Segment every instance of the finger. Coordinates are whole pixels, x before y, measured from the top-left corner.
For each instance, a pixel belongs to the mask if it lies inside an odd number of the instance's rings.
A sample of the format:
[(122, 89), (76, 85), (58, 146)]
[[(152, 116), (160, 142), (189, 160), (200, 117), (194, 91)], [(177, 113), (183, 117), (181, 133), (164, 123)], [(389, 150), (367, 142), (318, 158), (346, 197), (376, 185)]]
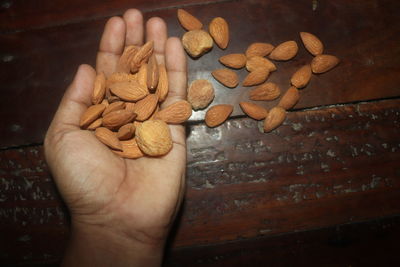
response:
[(79, 128), (79, 124), (80, 118), (83, 113), (91, 103), (91, 97), (93, 89), (94, 80), (96, 75), (95, 70), (91, 66), (83, 64), (79, 66), (78, 70), (73, 81), (66, 91), (63, 97), (56, 113), (51, 124), (50, 129), (71, 128)]
[(123, 18), (125, 22), (126, 26), (126, 35), (125, 46), (132, 45), (140, 46), (143, 45), (143, 18), (142, 14), (139, 10), (135, 9), (129, 9), (124, 13)]
[(96, 70), (99, 74), (102, 70), (106, 76), (108, 76), (115, 71), (118, 60), (123, 51), (124, 46), (125, 42), (126, 32), (126, 27), (125, 23), (123, 19), (119, 17), (112, 17), (107, 22), (100, 42), (99, 51), (97, 55)]
[(158, 17), (154, 17), (150, 19), (149, 19), (146, 24), (146, 41), (154, 41), (154, 52), (156, 56), (157, 60), (159, 64), (164, 64), (165, 62), (165, 48), (168, 34), (167, 33), (167, 26), (163, 19), (162, 19)]

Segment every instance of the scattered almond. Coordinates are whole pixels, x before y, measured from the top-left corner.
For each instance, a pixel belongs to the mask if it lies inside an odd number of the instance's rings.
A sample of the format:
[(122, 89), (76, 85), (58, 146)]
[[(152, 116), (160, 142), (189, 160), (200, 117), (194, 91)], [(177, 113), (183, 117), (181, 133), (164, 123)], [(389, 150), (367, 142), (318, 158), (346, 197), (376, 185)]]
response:
[(298, 47), (296, 42), (294, 41), (287, 41), (275, 47), (269, 56), (270, 59), (281, 61), (286, 61), (291, 59), (295, 57), (298, 51)]
[(130, 111), (124, 109), (120, 110), (113, 111), (107, 114), (103, 117), (103, 126), (108, 128), (111, 129), (115, 129), (132, 121), (136, 116), (136, 114)]
[(209, 31), (215, 42), (221, 49), (225, 49), (228, 45), (229, 41), (229, 28), (228, 24), (225, 19), (221, 18), (222, 17), (217, 17), (212, 20), (209, 26)]
[(188, 89), (188, 100), (194, 110), (203, 109), (207, 107), (213, 100), (215, 95), (214, 93), (214, 89), (212, 85), (212, 83), (207, 80), (201, 79), (197, 79), (199, 80), (194, 80), (190, 85)]
[(291, 86), (284, 94), (279, 102), (278, 106), (288, 110), (294, 107), (297, 103), (300, 97), (299, 92), (297, 88), (293, 86)]
[(79, 125), (80, 125), (80, 127), (85, 129), (88, 126), (93, 122), (98, 119), (106, 107), (104, 104), (96, 104), (98, 105), (93, 105), (88, 108), (83, 114), (81, 117)]
[(185, 100), (180, 100), (166, 107), (155, 114), (154, 119), (157, 120), (161, 120), (169, 124), (179, 124), (184, 122), (188, 120), (190, 117), (192, 113), (192, 109), (190, 103)]
[(121, 82), (113, 83), (110, 87), (111, 92), (120, 98), (126, 101), (137, 101), (143, 98), (149, 94), (148, 89), (144, 86), (140, 84), (136, 81), (132, 81), (128, 82)]
[(280, 107), (275, 107), (271, 109), (268, 114), (264, 121), (263, 128), (264, 128), (264, 132), (269, 132), (276, 128), (282, 124), (286, 117), (286, 110)]
[(248, 58), (250, 58), (254, 56), (259, 56), (264, 57), (270, 54), (271, 52), (274, 48), (274, 46), (268, 43), (267, 43), (255, 42), (257, 43), (253, 43), (247, 48), (246, 53), (245, 53)]
[(152, 54), (153, 53), (154, 43), (153, 41), (149, 41), (141, 47), (138, 50), (133, 56), (130, 62), (130, 69), (132, 73), (136, 73), (139, 69), (141, 65), (145, 62), (147, 62), (149, 58)]
[(188, 12), (182, 9), (178, 9), (177, 14), (178, 19), (181, 24), (183, 28), (189, 31), (194, 30), (200, 30), (203, 26), (201, 22), (195, 17)]
[(135, 159), (140, 158), (144, 156), (143, 152), (140, 150), (137, 144), (136, 138), (132, 138), (132, 139), (124, 141), (120, 141), (120, 142), (122, 146), (122, 151), (118, 151), (112, 150), (115, 154), (121, 157), (129, 159)]
[(133, 112), (137, 114), (136, 118), (134, 118), (138, 121), (143, 121), (148, 119), (154, 111), (156, 109), (158, 102), (158, 98), (156, 94), (149, 94), (144, 98), (135, 103), (135, 105), (133, 109)]
[(237, 74), (233, 71), (225, 68), (226, 69), (219, 69), (215, 70), (211, 73), (214, 78), (221, 83), (227, 87), (233, 88), (237, 86), (239, 82), (239, 78)]
[(95, 135), (97, 138), (99, 140), (104, 144), (108, 146), (113, 149), (122, 151), (122, 146), (115, 133), (104, 127), (100, 127), (95, 130)]
[(133, 123), (129, 123), (120, 127), (117, 133), (117, 138), (120, 140), (127, 140), (132, 138), (135, 132), (135, 127)]
[(194, 30), (185, 33), (182, 38), (182, 43), (184, 48), (189, 55), (193, 57), (199, 57), (210, 50), (212, 49), (213, 43), (212, 37), (206, 32), (202, 30)]
[(273, 63), (269, 60), (263, 57), (259, 56), (255, 56), (248, 58), (248, 59), (246, 63), (246, 69), (251, 72), (257, 69), (263, 69), (261, 68), (267, 69), (271, 72), (276, 71), (277, 68), (276, 67), (274, 63)]
[(229, 54), (221, 57), (220, 57), (219, 61), (224, 65), (228, 67), (238, 69), (243, 68), (246, 64), (247, 57), (243, 54)]
[(168, 80), (168, 76), (166, 68), (164, 64), (160, 64), (159, 67), (159, 80), (156, 91), (157, 97), (158, 95), (158, 100), (160, 103), (164, 101), (166, 98), (168, 94), (169, 89)]
[(335, 67), (337, 65), (338, 65), (340, 61), (337, 57), (332, 55), (328, 55), (324, 54), (325, 55), (318, 55), (315, 57), (314, 58), (311, 63), (311, 68), (313, 73), (323, 73), (328, 71)]
[(245, 114), (246, 114), (250, 117), (256, 120), (261, 120), (265, 118), (268, 114), (268, 111), (263, 107), (253, 103), (247, 102), (240, 102), (239, 104)]
[(158, 120), (148, 120), (139, 125), (136, 131), (136, 140), (139, 147), (142, 152), (150, 156), (161, 156), (167, 154), (172, 148), (172, 140), (170, 130), (168, 126), (164, 121)]
[(140, 67), (137, 73), (137, 79), (138, 83), (142, 85), (147, 88), (148, 87), (147, 80), (147, 72), (148, 74), (147, 70), (148, 66), (147, 63), (143, 63)]
[(251, 90), (249, 95), (251, 100), (262, 101), (267, 101), (274, 100), (280, 96), (281, 91), (277, 84), (270, 82), (266, 82)]
[(243, 86), (247, 86), (245, 87), (257, 85), (262, 83), (266, 81), (268, 77), (270, 72), (268, 69), (260, 68), (254, 70), (247, 75), (243, 82)]
[(101, 103), (104, 98), (105, 94), (106, 78), (104, 72), (99, 73), (101, 74), (97, 74), (94, 83), (94, 87), (92, 95), (92, 102), (93, 104), (97, 104)]
[(306, 86), (309, 82), (312, 74), (311, 67), (309, 64), (303, 66), (294, 73), (291, 78), (291, 84), (297, 88), (302, 88)]
[(158, 84), (159, 78), (159, 73), (158, 64), (155, 55), (153, 54), (149, 59), (147, 70), (147, 86), (150, 91), (154, 91), (156, 88)]
[(130, 72), (130, 62), (134, 55), (138, 52), (139, 48), (137, 46), (131, 45), (125, 47), (124, 51), (118, 61), (116, 69), (116, 72), (125, 73), (129, 74)]
[(102, 118), (100, 118), (96, 120), (90, 124), (87, 128), (87, 130), (94, 130), (102, 125)]
[(111, 84), (118, 82), (128, 82), (134, 80), (136, 81), (137, 80), (137, 76), (135, 74), (131, 74), (120, 72), (117, 72), (113, 73), (107, 78), (106, 83), (106, 88), (109, 88)]
[(322, 43), (319, 38), (312, 34), (307, 32), (300, 32), (300, 36), (305, 47), (313, 56), (319, 55), (323, 53), (324, 47)]
[(115, 102), (114, 102), (108, 105), (104, 111), (103, 110), (102, 116), (104, 116), (109, 113), (113, 111), (124, 109), (126, 107), (126, 103), (122, 101), (117, 101)]
[(232, 112), (233, 111), (233, 107), (232, 105), (224, 104), (221, 104), (213, 106), (206, 112), (205, 118), (205, 122), (208, 127), (215, 127), (223, 123), (229, 116)]

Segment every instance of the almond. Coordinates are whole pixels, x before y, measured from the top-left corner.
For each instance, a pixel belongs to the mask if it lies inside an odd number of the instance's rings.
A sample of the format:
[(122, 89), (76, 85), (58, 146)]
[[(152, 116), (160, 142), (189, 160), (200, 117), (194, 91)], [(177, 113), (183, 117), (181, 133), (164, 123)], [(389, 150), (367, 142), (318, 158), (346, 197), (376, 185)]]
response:
[(103, 126), (108, 128), (111, 129), (116, 129), (123, 125), (124, 125), (132, 121), (136, 116), (136, 114), (131, 111), (130, 111), (123, 109), (122, 110), (118, 110), (108, 113), (107, 115), (103, 116)]
[(95, 130), (95, 135), (99, 141), (113, 149), (118, 150), (122, 150), (122, 146), (115, 133), (104, 127), (100, 127)]
[(147, 82), (147, 73), (148, 65), (147, 63), (143, 63), (140, 67), (137, 73), (137, 80), (139, 83), (147, 88), (148, 87)]
[(139, 121), (143, 121), (149, 118), (154, 111), (157, 106), (158, 100), (158, 99), (157, 95), (153, 94), (149, 94), (144, 98), (136, 103), (133, 109), (133, 112), (137, 114), (136, 120)]
[(229, 54), (219, 58), (219, 61), (224, 65), (228, 67), (238, 69), (243, 68), (246, 64), (247, 57), (243, 54)]
[(172, 146), (172, 140), (170, 130), (168, 126), (164, 121), (158, 120), (148, 120), (139, 125), (136, 131), (136, 140), (139, 147), (141, 151), (150, 156), (161, 156), (167, 154), (171, 150)]
[(138, 52), (139, 48), (139, 47), (132, 45), (128, 46), (126, 46), (121, 56), (118, 61), (116, 69), (116, 72), (125, 73), (129, 74), (130, 72), (130, 62), (134, 55)]
[(271, 109), (268, 114), (264, 121), (263, 128), (264, 128), (264, 132), (269, 132), (276, 128), (282, 124), (286, 117), (286, 110), (280, 107), (275, 107)]
[(124, 140), (131, 139), (133, 136), (135, 132), (135, 127), (133, 123), (129, 123), (120, 127), (117, 133), (117, 138), (120, 140)]
[(300, 32), (300, 36), (303, 43), (306, 49), (314, 56), (319, 55), (323, 53), (324, 47), (322, 43), (319, 38), (312, 34), (307, 32)]
[(254, 89), (250, 91), (250, 99), (253, 100), (269, 101), (278, 98), (280, 95), (280, 91), (281, 91), (277, 84), (271, 82), (267, 82), (260, 85)]
[(147, 67), (147, 86), (150, 91), (154, 91), (156, 89), (159, 79), (159, 73), (158, 64), (155, 55), (153, 54), (150, 58)]
[(194, 30), (200, 30), (203, 26), (203, 24), (195, 17), (188, 12), (182, 9), (178, 9), (177, 14), (178, 19), (183, 28), (189, 31)]
[(209, 31), (215, 42), (221, 49), (225, 49), (227, 46), (229, 42), (229, 28), (228, 24), (225, 19), (221, 18), (222, 17), (217, 17), (212, 20), (209, 26)]
[(245, 53), (248, 58), (250, 58), (254, 56), (259, 56), (263, 57), (269, 55), (274, 48), (274, 46), (268, 43), (255, 42), (257, 43), (253, 43), (247, 48), (246, 53)]
[(213, 100), (215, 95), (214, 90), (212, 83), (207, 80), (201, 79), (197, 79), (199, 80), (194, 80), (190, 85), (188, 89), (188, 93), (187, 97), (189, 102), (194, 110), (203, 109), (207, 107)]
[(297, 88), (293, 86), (291, 86), (285, 93), (279, 102), (278, 106), (283, 108), (287, 110), (293, 108), (297, 103), (300, 97), (299, 92)]
[(102, 116), (104, 116), (109, 113), (113, 111), (124, 109), (126, 107), (126, 103), (122, 101), (118, 101), (114, 102), (108, 105), (102, 114)]
[(135, 74), (131, 74), (119, 72), (114, 72), (116, 73), (113, 73), (107, 78), (106, 83), (106, 88), (109, 88), (111, 84), (118, 82), (128, 82), (133, 80), (137, 80), (137, 75)]
[(128, 82), (121, 82), (113, 83), (110, 87), (111, 92), (120, 98), (126, 101), (137, 101), (143, 98), (149, 94), (148, 89), (144, 86), (140, 84), (136, 81), (132, 81)]
[(156, 91), (157, 97), (158, 95), (158, 100), (159, 102), (163, 102), (166, 98), (168, 94), (169, 89), (168, 80), (168, 76), (166, 68), (164, 64), (160, 64), (159, 67), (159, 79)]
[(311, 63), (311, 68), (313, 73), (323, 73), (328, 71), (335, 67), (335, 66), (339, 64), (339, 60), (336, 56), (328, 55), (324, 55), (318, 55), (315, 57), (314, 58)]
[(107, 100), (110, 104), (116, 102), (120, 101), (121, 100), (118, 96), (112, 95), (110, 95), (107, 99)]
[(101, 103), (102, 104), (106, 106), (107, 108), (109, 104), (109, 103), (107, 99), (103, 99)]
[(188, 54), (193, 57), (199, 57), (210, 50), (211, 49), (213, 45), (213, 41), (211, 36), (206, 32), (202, 30), (194, 30), (185, 33), (182, 38), (182, 42), (183, 46)]
[(136, 138), (132, 138), (132, 139), (124, 141), (120, 141), (120, 142), (122, 146), (122, 151), (118, 151), (112, 150), (114, 153), (121, 157), (129, 159), (136, 159), (144, 156), (143, 152), (140, 150), (137, 144)]
[(261, 120), (265, 118), (268, 114), (268, 111), (263, 107), (253, 103), (247, 102), (240, 102), (239, 104), (245, 114), (246, 114), (250, 117), (256, 120)]
[(282, 43), (274, 48), (274, 49), (269, 56), (269, 58), (274, 60), (283, 61), (289, 60), (296, 56), (298, 49), (297, 43), (294, 41), (288, 41), (283, 43)]
[(132, 73), (136, 73), (139, 69), (142, 64), (148, 61), (149, 57), (152, 55), (154, 46), (154, 42), (153, 41), (149, 41), (141, 47), (139, 49), (134, 55), (131, 60), (130, 65), (130, 69)]
[(94, 130), (102, 125), (102, 118), (100, 118), (96, 120), (90, 124), (87, 128), (87, 130)]
[(309, 64), (303, 66), (294, 73), (291, 78), (291, 84), (296, 87), (298, 88), (302, 88), (306, 86), (309, 82), (312, 74), (311, 67)]
[(190, 117), (192, 113), (192, 109), (190, 103), (185, 100), (180, 100), (166, 107), (160, 111), (155, 114), (154, 119), (157, 120), (161, 120), (169, 124), (179, 124), (184, 122), (188, 120)]
[(232, 105), (224, 104), (221, 104), (213, 106), (206, 112), (205, 118), (205, 122), (208, 127), (215, 127), (221, 124), (226, 120), (227, 120), (229, 116), (232, 112), (233, 111), (233, 107)]
[(215, 70), (211, 73), (214, 78), (225, 86), (228, 87), (233, 88), (237, 86), (239, 82), (239, 80), (238, 76), (234, 71), (227, 69), (218, 69), (216, 70)]
[(247, 75), (243, 82), (243, 86), (247, 86), (245, 87), (257, 85), (262, 83), (266, 81), (270, 73), (268, 69), (260, 68), (254, 70)]
[(255, 56), (248, 58), (248, 59), (246, 63), (246, 69), (251, 72), (252, 71), (262, 68), (267, 69), (271, 72), (276, 71), (277, 68), (276, 67), (274, 63), (273, 63), (269, 60), (263, 57), (259, 56)]
[(136, 103), (129, 102), (125, 102), (125, 109), (133, 112), (135, 104)]
[(98, 119), (106, 107), (104, 104), (96, 104), (98, 105), (93, 105), (88, 108), (82, 115), (79, 124), (81, 128), (85, 128), (91, 124), (93, 122)]
[(106, 78), (104, 72), (100, 72), (102, 73), (97, 74), (94, 82), (94, 86), (92, 96), (92, 102), (93, 104), (97, 104), (101, 103), (104, 98), (105, 94), (106, 82)]
[(148, 120), (153, 120), (158, 112), (159, 112), (160, 108), (158, 104), (157, 105), (154, 111), (151, 115)]

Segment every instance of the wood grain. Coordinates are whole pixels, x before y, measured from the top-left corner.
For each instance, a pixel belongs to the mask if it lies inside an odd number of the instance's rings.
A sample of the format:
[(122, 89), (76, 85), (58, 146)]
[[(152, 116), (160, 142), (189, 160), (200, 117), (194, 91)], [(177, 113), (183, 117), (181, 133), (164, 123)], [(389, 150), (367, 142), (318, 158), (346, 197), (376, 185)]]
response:
[[(231, 41), (227, 50), (223, 51), (216, 47), (209, 53), (197, 60), (189, 59), (189, 82), (198, 78), (210, 79), (215, 86), (216, 96), (213, 104), (224, 103), (235, 104), (233, 116), (243, 114), (237, 103), (248, 100), (248, 88), (226, 89), (213, 79), (209, 72), (222, 66), (215, 60), (225, 54), (244, 51), (250, 43), (257, 41), (271, 42), (275, 45), (290, 39), (297, 41), (300, 46), (300, 51), (293, 61), (277, 63), (278, 71), (271, 75), (270, 81), (277, 82), (284, 92), (288, 87), (291, 74), (300, 66), (311, 61), (312, 57), (302, 46), (298, 35), (299, 31), (309, 31), (317, 35), (325, 43), (326, 51), (339, 57), (342, 61), (337, 68), (325, 74), (313, 76), (310, 85), (301, 91), (301, 98), (296, 108), (303, 108), (340, 103), (395, 97), (400, 95), (398, 74), (400, 70), (400, 24), (399, 1), (358, 0), (351, 3), (345, 0), (320, 2), (314, 11), (309, 0), (294, 1), (285, 0), (257, 1), (237, 1), (185, 7), (188, 11), (198, 16), (206, 26), (214, 16), (222, 16), (230, 23), (231, 33)], [(42, 142), (44, 135), (64, 91), (72, 79), (78, 65), (82, 63), (94, 64), (97, 47), (106, 18), (97, 19), (53, 27), (0, 35), (0, 44), (2, 48), (0, 64), (0, 80), (4, 97), (0, 99), (0, 117), (4, 125), (0, 129), (1, 140), (0, 147), (9, 147)], [(184, 32), (176, 18), (176, 8), (145, 13), (145, 18), (159, 16), (165, 19), (169, 26), (170, 35), (181, 36)], [(205, 111), (198, 111), (193, 113), (191, 120), (200, 120), (204, 118)], [(280, 99), (263, 105), (270, 109)], [(239, 76), (243, 79), (246, 74), (246, 70), (239, 70)]]
[[(400, 143), (398, 139), (400, 131), (400, 100), (383, 101), (288, 113), (288, 118), (283, 126), (269, 134), (259, 132), (258, 122), (248, 119), (232, 119), (218, 128), (210, 129), (201, 124), (194, 124), (189, 127), (188, 145), (187, 192), (183, 207), (171, 239), (173, 249), (238, 241), (320, 228), (396, 215), (400, 213), (399, 201), (400, 177)], [(1, 252), (0, 260), (15, 263), (21, 259), (26, 262), (55, 261), (59, 260), (68, 235), (68, 215), (47, 169), (41, 145), (0, 151), (0, 193), (0, 231), (6, 233), (0, 241)]]

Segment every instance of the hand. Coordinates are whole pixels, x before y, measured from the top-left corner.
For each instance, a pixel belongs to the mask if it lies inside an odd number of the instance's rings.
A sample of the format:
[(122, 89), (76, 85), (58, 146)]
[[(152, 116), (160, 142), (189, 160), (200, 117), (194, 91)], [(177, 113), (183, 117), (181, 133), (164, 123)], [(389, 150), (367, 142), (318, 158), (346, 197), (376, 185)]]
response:
[[(170, 126), (173, 142), (173, 148), (166, 156), (158, 158), (145, 157), (134, 160), (119, 158), (95, 138), (93, 132), (79, 129), (79, 121), (82, 114), (91, 103), (91, 96), (95, 74), (94, 69), (87, 65), (81, 65), (73, 81), (64, 96), (46, 135), (44, 147), (47, 161), (59, 190), (71, 213), (72, 236), (64, 263), (68, 265), (136, 265), (148, 266), (160, 264), (164, 242), (183, 198), (186, 160), (185, 127), (178, 125)], [(167, 26), (161, 18), (151, 18), (146, 25), (146, 40), (154, 40), (154, 50), (159, 63), (165, 63), (168, 71), (170, 93), (162, 107), (185, 98), (187, 80), (186, 67), (186, 58), (180, 40), (176, 38), (167, 38)], [(97, 58), (96, 71), (104, 71), (107, 76), (114, 71), (119, 57), (126, 45), (143, 45), (143, 17), (138, 10), (132, 9), (125, 12), (123, 18), (113, 17), (107, 22), (101, 41)]]

